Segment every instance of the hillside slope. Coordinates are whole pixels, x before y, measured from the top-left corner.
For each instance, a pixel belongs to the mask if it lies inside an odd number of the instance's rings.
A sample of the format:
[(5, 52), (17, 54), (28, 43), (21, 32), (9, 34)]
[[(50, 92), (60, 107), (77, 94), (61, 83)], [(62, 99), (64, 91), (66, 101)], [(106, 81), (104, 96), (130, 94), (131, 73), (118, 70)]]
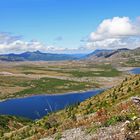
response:
[(75, 140), (88, 139), (86, 140), (95, 139), (110, 140), (115, 139), (120, 140), (127, 139), (131, 139), (138, 140), (140, 133), (140, 79), (140, 75), (136, 75), (125, 78), (124, 81), (117, 86), (113, 88), (109, 89), (104, 92), (89, 99), (79, 104), (69, 107), (57, 112), (49, 114), (49, 115), (29, 125), (27, 125), (15, 131), (12, 131), (5, 135), (3, 132), (2, 137), (3, 140), (9, 139), (13, 140), (17, 138), (19, 140), (24, 137), (24, 139), (29, 140), (37, 140), (42, 138), (49, 139), (77, 139)]
[(103, 62), (106, 63), (104, 62), (110, 63), (116, 65), (131, 66), (140, 66), (140, 48), (137, 48), (133, 50), (129, 50), (125, 48), (123, 49), (113, 50), (109, 50), (97, 51), (99, 52), (95, 54), (93, 53), (89, 54), (86, 59), (86, 60), (91, 61), (92, 59), (92, 62), (101, 62), (99, 63)]

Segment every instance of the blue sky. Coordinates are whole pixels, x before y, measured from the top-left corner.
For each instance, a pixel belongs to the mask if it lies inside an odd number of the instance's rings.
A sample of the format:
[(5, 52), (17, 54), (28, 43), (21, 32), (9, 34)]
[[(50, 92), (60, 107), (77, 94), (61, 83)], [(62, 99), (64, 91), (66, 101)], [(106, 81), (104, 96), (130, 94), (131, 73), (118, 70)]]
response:
[(129, 17), (133, 21), (137, 20), (135, 19), (140, 16), (140, 0), (0, 0), (0, 32), (8, 32), (12, 33), (16, 35), (22, 36), (24, 41), (36, 40), (46, 45), (56, 46), (59, 48), (78, 48), (86, 44), (80, 40), (84, 39), (82, 38), (87, 39), (90, 34), (91, 33), (97, 30), (97, 28), (102, 21), (106, 19), (111, 19), (114, 17)]

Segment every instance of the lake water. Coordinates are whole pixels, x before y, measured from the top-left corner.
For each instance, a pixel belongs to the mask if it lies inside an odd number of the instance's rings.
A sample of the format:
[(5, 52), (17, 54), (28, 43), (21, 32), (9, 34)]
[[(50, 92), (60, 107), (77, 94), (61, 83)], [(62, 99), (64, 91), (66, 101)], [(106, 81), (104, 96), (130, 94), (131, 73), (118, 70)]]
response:
[(140, 68), (135, 68), (131, 70), (130, 69), (130, 73), (135, 74), (140, 74)]
[(77, 104), (75, 103), (81, 102), (93, 96), (102, 92), (104, 90), (102, 89), (97, 89), (99, 90), (95, 90), (78, 93), (73, 93), (54, 95), (47, 95), (49, 94), (43, 95), (39, 95), (30, 97), (11, 99), (1, 102), (0, 103), (0, 114), (7, 115), (13, 115), (20, 116), (32, 119), (37, 119), (41, 118), (46, 115), (47, 115), (48, 112), (56, 111), (64, 108), (70, 105)]
[[(81, 102), (93, 96), (102, 92), (104, 90), (102, 89), (98, 89), (96, 90), (88, 91), (84, 92), (72, 93), (63, 94), (55, 95), (57, 94), (51, 95), (48, 94), (44, 95), (40, 95), (23, 98), (11, 99), (1, 102), (0, 103), (0, 114), (7, 115), (13, 115), (20, 116), (32, 119), (37, 119), (41, 118), (46, 115), (47, 115), (47, 113), (56, 111), (64, 108), (70, 105), (77, 104), (75, 103)], [(140, 68), (135, 68), (131, 70), (130, 73), (136, 74), (140, 74)]]

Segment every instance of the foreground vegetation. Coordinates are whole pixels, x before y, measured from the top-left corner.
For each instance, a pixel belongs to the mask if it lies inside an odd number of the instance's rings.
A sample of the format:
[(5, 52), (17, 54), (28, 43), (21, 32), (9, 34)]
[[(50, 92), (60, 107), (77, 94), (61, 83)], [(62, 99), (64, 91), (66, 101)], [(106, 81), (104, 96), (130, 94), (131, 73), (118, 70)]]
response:
[[(98, 87), (102, 87), (102, 79), (105, 84), (113, 81), (112, 79), (114, 78), (117, 84), (120, 83), (120, 84), (110, 89), (85, 101), (66, 108), (63, 110), (49, 114), (43, 118), (37, 121), (33, 121), (23, 118), (8, 116), (0, 115), (0, 139), (5, 140), (36, 140), (50, 136), (54, 139), (59, 139), (63, 137), (63, 133), (65, 130), (69, 130), (73, 128), (82, 128), (87, 136), (89, 134), (96, 139), (100, 136), (108, 135), (108, 133), (102, 130), (108, 129), (111, 131), (115, 128), (112, 139), (118, 139), (118, 135), (122, 135), (122, 130), (125, 139), (139, 139), (140, 135), (140, 105), (135, 103), (133, 97), (140, 98), (140, 75), (130, 76), (124, 79), (122, 83), (118, 80), (116, 78), (120, 79), (128, 75), (124, 72), (120, 72), (116, 67), (135, 67), (140, 66), (139, 55), (140, 57), (138, 50), (135, 50), (131, 56), (130, 52), (120, 53), (114, 57), (110, 57), (110, 59), (103, 58), (103, 61), (101, 62), (95, 60), (95, 62), (86, 60), (81, 61), (51, 62), (28, 62), (6, 63), (4, 62), (0, 64), (0, 99), (27, 96), (45, 93), (53, 94), (54, 93), (62, 93), (74, 91), (78, 91), (91, 89)], [(123, 130), (120, 129), (122, 125)]]
[(0, 138), (4, 135), (5, 131), (6, 133), (20, 129), (27, 125), (29, 125), (33, 123), (34, 122), (30, 120), (25, 118), (17, 117), (13, 116), (9, 116), (1, 115), (0, 118)]
[[(88, 134), (89, 133), (94, 136), (96, 132), (98, 135), (100, 129), (104, 127), (105, 128), (112, 127), (116, 125), (118, 126), (124, 124), (124, 134), (125, 138), (130, 139), (137, 139), (139, 138), (140, 130), (140, 108), (139, 104), (135, 104), (134, 100), (132, 99), (135, 97), (139, 98), (140, 96), (140, 75), (134, 75), (136, 76), (131, 76), (124, 79), (124, 81), (117, 86), (108, 90), (85, 101), (70, 107), (66, 108), (63, 110), (53, 113), (50, 114), (40, 120), (34, 122), (29, 124), (26, 123), (23, 128), (17, 128), (19, 127), (15, 126), (15, 130), (10, 132), (5, 129), (2, 128), (4, 132), (3, 131), (1, 135), (3, 140), (10, 139), (12, 140), (17, 139), (21, 139), (26, 138), (29, 140), (36, 139), (34, 140), (39, 139), (51, 135), (56, 134), (54, 138), (61, 138), (63, 131), (64, 131), (68, 129), (80, 127), (84, 127), (84, 131)], [(13, 121), (10, 122), (13, 123)]]

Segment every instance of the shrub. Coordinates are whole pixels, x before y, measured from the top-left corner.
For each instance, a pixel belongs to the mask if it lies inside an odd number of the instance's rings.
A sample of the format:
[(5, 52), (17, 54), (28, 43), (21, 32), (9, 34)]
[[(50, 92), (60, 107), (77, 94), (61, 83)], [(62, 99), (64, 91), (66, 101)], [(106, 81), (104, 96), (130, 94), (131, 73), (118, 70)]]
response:
[(136, 120), (137, 121), (134, 121), (128, 124), (127, 126), (128, 130), (132, 131), (136, 131), (140, 129), (140, 122)]
[(105, 122), (104, 121), (103, 126), (108, 127), (108, 126), (116, 124), (117, 122), (121, 122), (124, 121), (124, 117), (122, 116), (114, 116), (112, 117)]
[(62, 135), (59, 131), (54, 139), (55, 140), (60, 140), (62, 137)]
[(115, 99), (117, 99), (117, 94), (116, 96), (115, 92), (112, 93), (112, 98)]
[(101, 127), (97, 125), (95, 125), (93, 126), (89, 128), (88, 128), (86, 132), (89, 133), (93, 133), (97, 132), (97, 130)]
[(73, 121), (76, 121), (76, 117), (74, 113), (72, 113), (70, 117)]
[(128, 81), (127, 76), (124, 81), (127, 81), (127, 79)]
[(131, 87), (128, 87), (127, 93), (128, 92), (132, 91), (131, 90)]
[(51, 128), (51, 124), (48, 122), (45, 123), (45, 128), (48, 129), (50, 129)]
[(138, 79), (135, 84), (136, 85), (140, 84), (139, 83)]

